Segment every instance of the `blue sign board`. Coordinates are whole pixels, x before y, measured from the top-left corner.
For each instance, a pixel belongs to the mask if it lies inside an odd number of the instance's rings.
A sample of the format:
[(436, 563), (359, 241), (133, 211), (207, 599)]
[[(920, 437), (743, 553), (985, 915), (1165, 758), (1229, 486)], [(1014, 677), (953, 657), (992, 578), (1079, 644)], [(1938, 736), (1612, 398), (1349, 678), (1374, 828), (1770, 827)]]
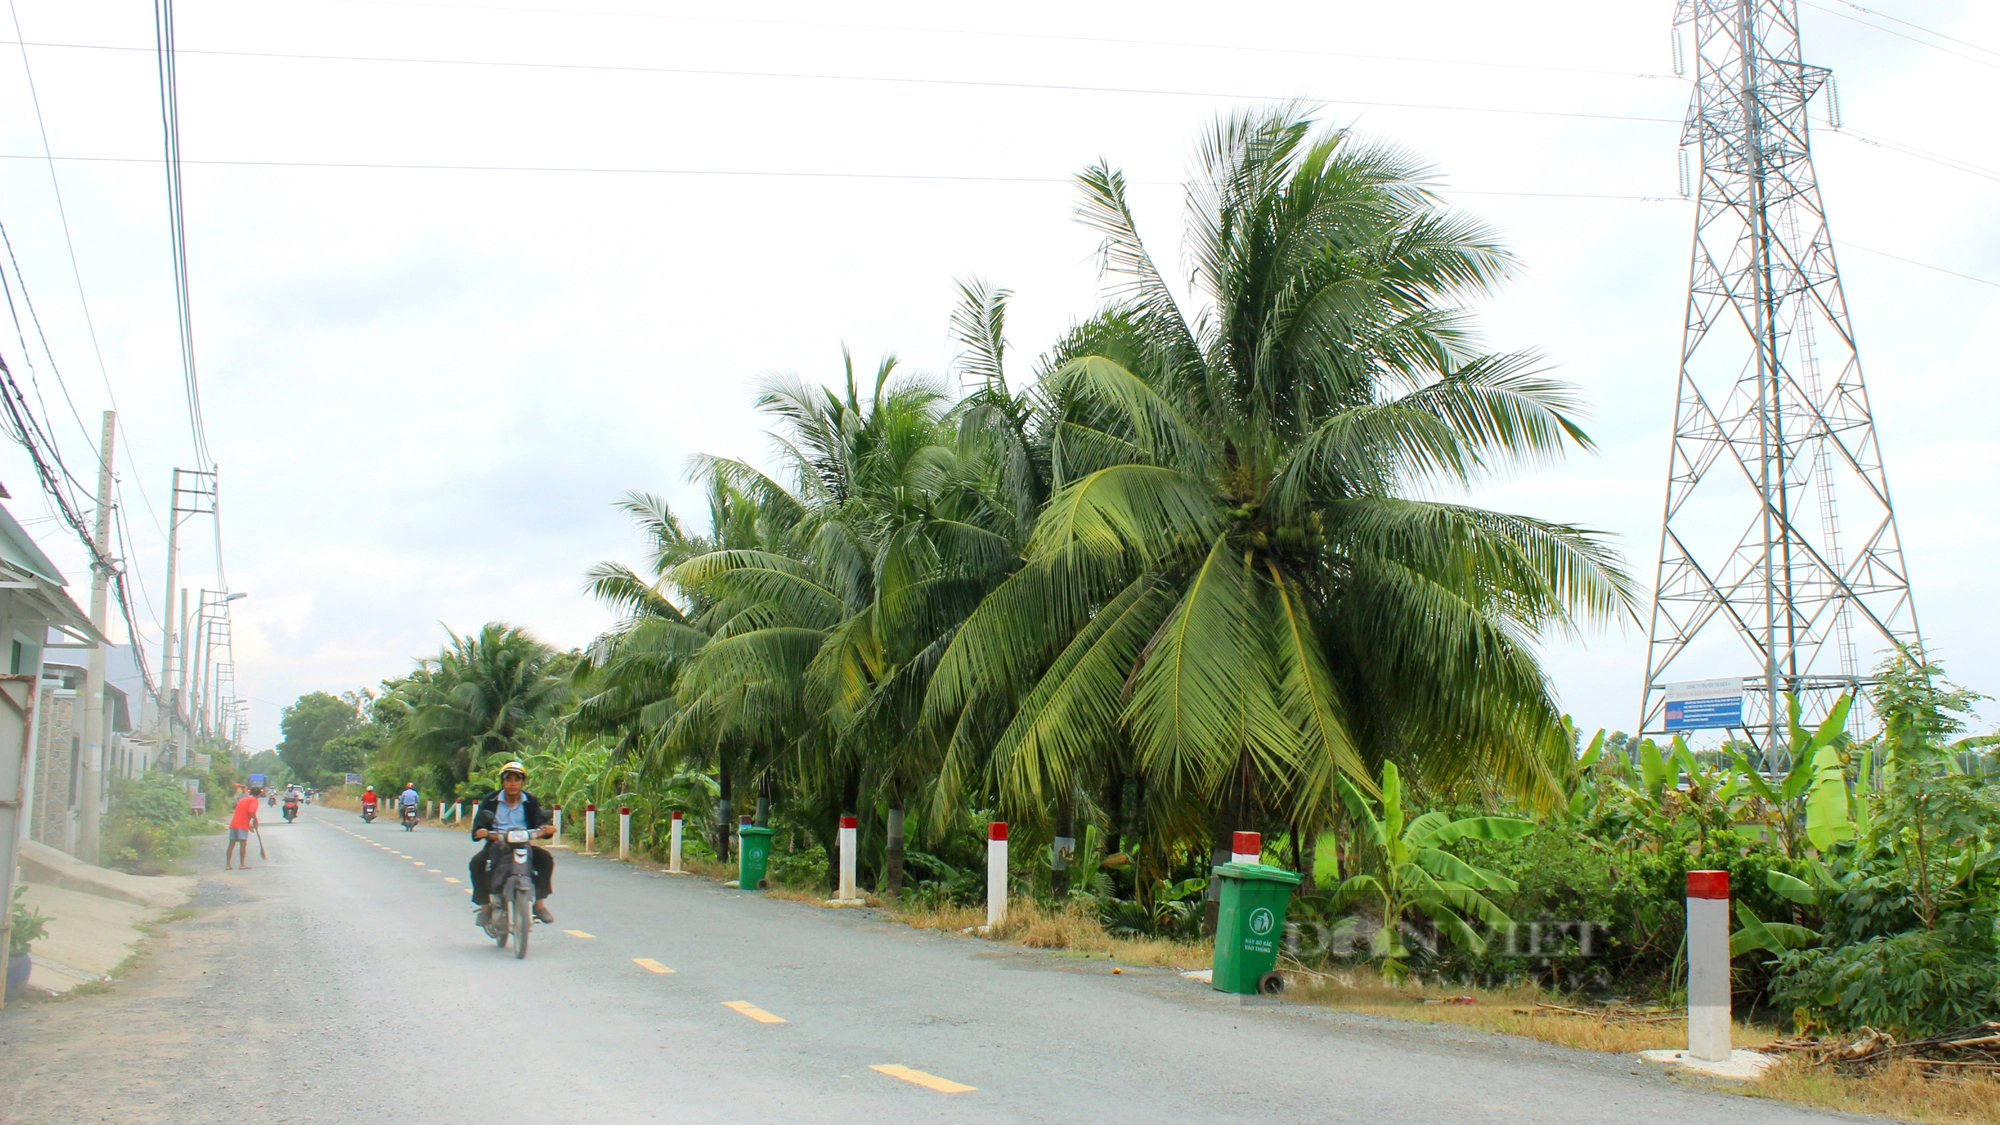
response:
[(1665, 684), (1664, 724), (1665, 730), (1674, 731), (1743, 727), (1743, 681), (1739, 678)]

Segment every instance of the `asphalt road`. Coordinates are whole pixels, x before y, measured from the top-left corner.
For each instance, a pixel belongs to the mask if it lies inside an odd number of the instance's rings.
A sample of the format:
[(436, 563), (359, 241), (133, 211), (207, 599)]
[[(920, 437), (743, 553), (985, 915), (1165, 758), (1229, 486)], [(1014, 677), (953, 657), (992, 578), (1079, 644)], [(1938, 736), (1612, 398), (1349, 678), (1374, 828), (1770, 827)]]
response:
[(1447, 1122), (1790, 1123), (1844, 1119), (1674, 1081), (1626, 1059), (1487, 1034), (1404, 1024), (1281, 1002), (1240, 1003), (1165, 970), (1128, 970), (907, 928), (862, 910), (823, 910), (559, 851), (553, 926), (537, 926), (525, 962), (499, 949), (472, 925), (463, 865), (474, 848), (462, 832), (363, 823), (339, 810), (308, 808), (295, 826), (273, 817), (263, 830), (271, 862), (223, 874), (216, 837), (195, 860), (213, 865), (188, 918), (168, 924), (142, 968), (107, 994), (0, 1011), (0, 1119), (8, 1122), (417, 1121), (528, 1123), (659, 1121), (840, 1122)]

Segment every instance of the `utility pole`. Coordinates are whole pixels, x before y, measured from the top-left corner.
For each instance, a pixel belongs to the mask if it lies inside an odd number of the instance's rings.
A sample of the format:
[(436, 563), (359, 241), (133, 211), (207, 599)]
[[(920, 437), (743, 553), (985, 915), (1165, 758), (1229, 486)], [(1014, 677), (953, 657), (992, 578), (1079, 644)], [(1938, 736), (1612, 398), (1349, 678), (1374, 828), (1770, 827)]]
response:
[[(163, 613), (162, 674), (163, 690), (170, 690), (172, 702), (169, 731), (179, 729), (180, 764), (188, 764), (192, 735), (188, 688), (189, 633), (192, 627), (189, 619), (188, 590), (177, 586), (178, 564), (178, 530), (188, 516), (216, 513), (217, 477), (213, 470), (173, 469), (168, 530), (166, 595), (167, 605)], [(177, 614), (174, 599), (178, 591), (179, 601)]]
[(109, 735), (104, 711), (106, 658), (104, 635), (107, 625), (109, 583), (111, 579), (109, 550), (114, 481), (113, 462), (116, 421), (113, 410), (103, 413), (96, 515), (93, 542), (94, 550), (90, 613), (97, 640), (88, 651), (85, 690), (80, 701), (83, 748), (77, 858), (94, 865), (99, 860), (105, 750)]
[[(1831, 78), (1828, 69), (1801, 62), (1797, 0), (1681, 0), (1675, 24), (1694, 37), (1694, 91), (1682, 140), (1685, 170), (1700, 169), (1683, 188), (1697, 203), (1690, 284), (1640, 728), (1645, 734), (1723, 725), (1740, 731), (1759, 744), (1765, 768), (1779, 768), (1789, 744), (1785, 695), (1797, 696), (1809, 728), (1838, 698), (1875, 682), (1861, 665), (1860, 643), (1873, 652), (1921, 643), (1894, 507), (1810, 149), (1807, 109)], [(1690, 710), (1669, 703), (1718, 688), (1738, 700), (1735, 722), (1696, 722)], [(1828, 122), (1837, 128), (1837, 104), (1827, 98)], [(1855, 530), (1843, 543), (1842, 522)]]
[(173, 469), (169, 514), (165, 594), (165, 607), (162, 612), (163, 631), (161, 669), (161, 689), (166, 701), (164, 718), (171, 756), (177, 765), (187, 765), (186, 750), (182, 742), (180, 715), (184, 693), (177, 688), (174, 674), (176, 626), (178, 622), (175, 602), (177, 573), (177, 558), (179, 519), (176, 500), (179, 494), (181, 470)]

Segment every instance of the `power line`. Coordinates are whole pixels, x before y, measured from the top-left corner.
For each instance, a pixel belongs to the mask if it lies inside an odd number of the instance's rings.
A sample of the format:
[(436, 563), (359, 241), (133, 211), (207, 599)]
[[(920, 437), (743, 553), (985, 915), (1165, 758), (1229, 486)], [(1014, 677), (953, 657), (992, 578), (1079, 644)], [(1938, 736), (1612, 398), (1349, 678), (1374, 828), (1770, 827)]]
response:
[(1963, 279), (1994, 288), (2000, 288), (2000, 282), (1994, 281), (1916, 260), (1847, 241), (1842, 241), (1840, 247), (1848, 249), (1854, 249)]
[[(1804, 5), (1827, 14), (1919, 45), (1993, 69), (2000, 69), (2000, 63), (1986, 60), (1927, 41), (1908, 34), (1874, 24), (1810, 0), (1800, 0)], [(1873, 15), (1881, 15), (1856, 5), (1846, 4), (1851, 8)], [(1894, 21), (1921, 30), (1925, 30), (1901, 20)], [(1926, 31), (1925, 33), (1948, 39), (1952, 37)], [(1964, 44), (1982, 52), (1987, 49), (1968, 44)], [(1954, 42), (1965, 42), (1954, 38)], [(1883, 15), (1881, 18), (1894, 19)]]
[(491, 11), (521, 14), (578, 16), (838, 30), (881, 31), (901, 33), (1107, 45), (1117, 45), (1395, 62), (1677, 81), (1686, 81), (1676, 75), (1521, 63), (1500, 63), (1488, 61), (1241, 45), (937, 27), (788, 20), (766, 18), (535, 8), (493, 5), (408, 2), (401, 0), (334, 0), (340, 2), (381, 7), (416, 7), (471, 11)]
[[(920, 77), (753, 70), (388, 56), (339, 55), (285, 52), (188, 50), (179, 54), (219, 57), (382, 64), (646, 74), (863, 83), (1204, 98), (1252, 101), (1285, 101), (1290, 99), (1269, 94), (1187, 89)], [(1635, 115), (1351, 99), (1315, 98), (1316, 102), (1334, 105), (1682, 125), (1683, 118)], [(126, 52), (144, 49), (112, 45), (34, 41), (23, 44), (40, 48)]]
[[(1990, 55), (2000, 56), (2000, 52), (1954, 36), (1933, 30), (1903, 19), (1867, 8), (1847, 0), (1834, 0), (1843, 6), (1873, 17), (1886, 20), (1937, 38), (1960, 44)], [(1842, 15), (1810, 0), (1806, 0), (1807, 5), (1835, 15)]]
[[(825, 171), (566, 165), (442, 164), (360, 162), (185, 159), (183, 165), (224, 167), (577, 174), (938, 182), (1074, 185), (1075, 177)], [(1683, 202), (1678, 197), (1609, 193), (1556, 192), (1441, 188), (1450, 194), (1471, 195), (1620, 200), (1643, 202)], [(92, 163), (155, 164), (155, 157), (58, 156), (55, 160)], [(1183, 187), (1183, 181), (1128, 180), (1134, 186)], [(38, 157), (0, 153), (0, 160), (42, 159)]]
[(192, 439), (198, 467), (212, 466), (202, 417), (192, 325), (178, 114), (176, 55), (172, 0), (155, 0), (155, 30), (168, 202), (168, 221), (174, 272), (181, 356)]
[(2000, 172), (1945, 155), (1928, 151), (1876, 136), (1845, 126), (1831, 129), (1833, 135), (1844, 136), (1863, 144), (1908, 156), (1983, 178), (2000, 182)]

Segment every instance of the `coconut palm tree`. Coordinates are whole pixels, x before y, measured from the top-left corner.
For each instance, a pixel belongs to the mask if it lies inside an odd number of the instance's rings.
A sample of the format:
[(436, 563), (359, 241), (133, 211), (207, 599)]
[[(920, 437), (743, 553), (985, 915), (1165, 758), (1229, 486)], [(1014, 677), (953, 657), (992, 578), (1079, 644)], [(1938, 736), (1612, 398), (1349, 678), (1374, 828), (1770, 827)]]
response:
[(879, 795), (887, 804), (887, 880), (893, 890), (899, 878), (902, 809), (915, 780), (925, 773), (923, 743), (910, 737), (929, 673), (950, 633), (1016, 560), (1023, 511), (995, 500), (995, 485), (1008, 469), (985, 421), (963, 422), (940, 387), (921, 379), (895, 378), (893, 358), (882, 362), (864, 399), (849, 358), (844, 389), (817, 389), (786, 379), (768, 385), (758, 405), (779, 418), (778, 438), (801, 517), (792, 537), (799, 554), (719, 549), (673, 568), (672, 581), (711, 600), (713, 639), (696, 660), (683, 693), (683, 741), (732, 739), (766, 748), (758, 773), (767, 779), (780, 754), (805, 793), (818, 794), (826, 820)]
[(1318, 131), (1298, 106), (1231, 115), (1203, 139), (1189, 201), (1190, 307), (1163, 278), (1131, 215), (1122, 174), (1101, 163), (1081, 174), (1081, 218), (1103, 236), (1103, 267), (1117, 282), (1113, 307), (1067, 339), (1040, 389), (1037, 430), (1055, 491), (1034, 525), (1024, 563), (957, 630), (931, 679), (924, 714), (960, 764), (989, 759), (1013, 816), (1045, 817), (1053, 799), (1122, 754), (1143, 782), (1148, 816), (1163, 841), (1280, 818), (1310, 829), (1333, 815), (1339, 775), (1369, 790), (1382, 761), (1435, 789), (1489, 782), (1534, 800), (1557, 797), (1549, 762), (1568, 750), (1559, 710), (1532, 648), (1535, 639), (1631, 611), (1632, 587), (1611, 550), (1579, 528), (1417, 497), (1426, 488), (1468, 486), (1494, 471), (1589, 447), (1567, 388), (1539, 373), (1534, 357), (1481, 351), (1463, 304), (1504, 280), (1514, 263), (1484, 226), (1441, 205), (1409, 157), (1338, 131)]
[(563, 656), (519, 627), (493, 621), (471, 635), (448, 633), (450, 640), (437, 656), (421, 660), (415, 674), (392, 687), (397, 711), (408, 716), (395, 726), (389, 747), (405, 765), (429, 770), (442, 784), (455, 785), (493, 761), (519, 757), (531, 747), (543, 723), (556, 715), (568, 696)]

